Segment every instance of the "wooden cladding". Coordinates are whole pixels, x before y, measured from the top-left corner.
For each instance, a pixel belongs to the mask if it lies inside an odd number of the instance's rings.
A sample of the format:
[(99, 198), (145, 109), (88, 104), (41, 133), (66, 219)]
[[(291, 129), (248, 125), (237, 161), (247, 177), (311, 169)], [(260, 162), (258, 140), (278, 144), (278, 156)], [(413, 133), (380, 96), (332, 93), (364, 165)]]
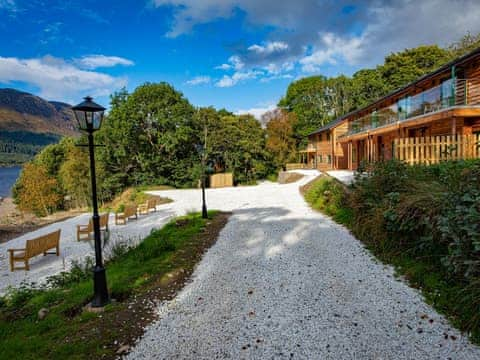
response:
[(480, 134), (472, 135), (456, 135), (442, 136), (422, 137), (402, 138), (394, 140), (394, 152), (395, 158), (404, 161), (409, 164), (432, 164), (447, 160), (469, 159), (476, 158), (480, 158)]
[(212, 188), (231, 187), (234, 185), (233, 182), (233, 174), (231, 173), (224, 173), (220, 174), (215, 174), (210, 176), (210, 187)]
[(287, 171), (292, 170), (302, 169), (306, 169), (308, 168), (307, 164), (301, 163), (287, 163), (286, 165), (286, 169)]

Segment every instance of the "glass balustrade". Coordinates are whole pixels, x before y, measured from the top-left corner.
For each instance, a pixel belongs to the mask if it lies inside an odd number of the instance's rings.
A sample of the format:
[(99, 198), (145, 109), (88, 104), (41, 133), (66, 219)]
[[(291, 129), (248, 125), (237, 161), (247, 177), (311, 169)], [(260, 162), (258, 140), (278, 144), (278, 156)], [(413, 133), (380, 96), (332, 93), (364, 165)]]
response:
[(385, 126), (410, 119), (415, 117), (442, 110), (453, 106), (472, 105), (480, 105), (480, 77), (473, 79), (450, 79), (445, 81), (439, 85), (417, 94), (410, 96), (401, 99), (391, 106), (382, 108), (348, 123), (348, 132), (341, 137), (356, 134)]

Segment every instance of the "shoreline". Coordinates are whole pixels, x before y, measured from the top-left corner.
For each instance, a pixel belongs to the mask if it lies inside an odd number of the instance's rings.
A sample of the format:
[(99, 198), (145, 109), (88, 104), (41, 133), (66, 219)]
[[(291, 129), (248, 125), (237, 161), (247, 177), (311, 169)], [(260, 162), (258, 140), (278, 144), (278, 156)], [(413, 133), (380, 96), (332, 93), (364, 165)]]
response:
[(13, 197), (4, 197), (0, 202), (0, 243), (4, 243), (29, 232), (34, 231), (45, 226), (77, 216), (85, 212), (85, 209), (77, 209), (66, 211), (61, 211), (43, 218), (40, 218), (32, 214), (21, 212), (13, 202)]

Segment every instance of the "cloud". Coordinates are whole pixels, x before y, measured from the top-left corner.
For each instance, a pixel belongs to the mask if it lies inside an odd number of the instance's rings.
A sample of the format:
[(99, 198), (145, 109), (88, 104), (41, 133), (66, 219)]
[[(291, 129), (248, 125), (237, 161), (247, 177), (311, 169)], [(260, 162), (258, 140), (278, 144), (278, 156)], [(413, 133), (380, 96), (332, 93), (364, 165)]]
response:
[(50, 100), (69, 101), (72, 99), (77, 99), (84, 95), (89, 94), (93, 96), (106, 96), (119, 89), (127, 85), (127, 79), (120, 77), (114, 77), (104, 73), (84, 70), (63, 59), (50, 56), (46, 56), (41, 58), (21, 59), (12, 57), (0, 57), (0, 83), (8, 84), (14, 82), (22, 82), (33, 86), (39, 89), (39, 95)]
[(260, 121), (262, 119), (262, 115), (269, 111), (275, 110), (276, 106), (273, 102), (271, 103), (264, 105), (266, 106), (254, 107), (249, 109), (243, 110), (239, 110), (235, 112), (235, 115), (242, 115), (249, 114), (253, 116), (258, 120)]
[(214, 69), (227, 71), (228, 70), (233, 70), (231, 69), (238, 71), (244, 68), (245, 65), (238, 55), (234, 55), (230, 56), (227, 62), (215, 67), (216, 68)]
[(231, 87), (235, 85), (240, 82), (250, 79), (254, 79), (258, 77), (262, 73), (255, 71), (247, 71), (245, 72), (236, 72), (232, 75), (231, 76), (227, 75), (224, 75), (220, 80), (216, 82), (215, 86), (224, 88), (225, 87)]
[(208, 76), (197, 76), (190, 80), (186, 81), (186, 84), (194, 86), (203, 84), (207, 84), (211, 82), (211, 78)]
[[(270, 29), (263, 42), (248, 44), (234, 48), (231, 55), (243, 68), (237, 68), (229, 61), (216, 68), (225, 71), (264, 71), (271, 73), (273, 69), (282, 69), (284, 63), (295, 64), (290, 70), (276, 70), (277, 73), (294, 72), (304, 73), (321, 72), (324, 66), (337, 65), (337, 69), (347, 65), (351, 69), (377, 65), (389, 53), (424, 44), (438, 44), (444, 46), (458, 39), (469, 31), (473, 33), (480, 32), (480, 7), (477, 0), (424, 0), (420, 1), (404, 0), (360, 0), (353, 3), (349, 0), (307, 0), (287, 1), (267, 0), (152, 0), (156, 7), (169, 7), (172, 11), (172, 21), (168, 36), (175, 37), (192, 32), (198, 26), (222, 19), (228, 19), (240, 14), (245, 24), (253, 28)], [(230, 83), (227, 76), (225, 84)]]
[(216, 70), (224, 70), (224, 71), (232, 69), (234, 67), (230, 64), (227, 64), (225, 63), (215, 67)]
[(339, 61), (344, 60), (350, 65), (355, 64), (358, 59), (362, 56), (362, 52), (361, 47), (364, 41), (362, 37), (357, 37), (346, 39), (338, 37), (331, 33), (326, 33), (321, 36), (320, 43), (311, 54), (305, 56), (299, 60), (303, 71), (308, 73), (319, 72), (321, 68), (321, 66), (327, 63), (334, 65)]
[(273, 42), (267, 42), (265, 46), (255, 44), (248, 47), (247, 50), (259, 54), (271, 54), (277, 52), (283, 52), (287, 50), (288, 50), (289, 46), (287, 43), (280, 41), (275, 41)]
[(77, 62), (82, 68), (89, 69), (93, 69), (118, 66), (116, 65), (130, 66), (134, 65), (134, 62), (128, 59), (116, 56), (94, 55), (87, 55), (77, 60)]

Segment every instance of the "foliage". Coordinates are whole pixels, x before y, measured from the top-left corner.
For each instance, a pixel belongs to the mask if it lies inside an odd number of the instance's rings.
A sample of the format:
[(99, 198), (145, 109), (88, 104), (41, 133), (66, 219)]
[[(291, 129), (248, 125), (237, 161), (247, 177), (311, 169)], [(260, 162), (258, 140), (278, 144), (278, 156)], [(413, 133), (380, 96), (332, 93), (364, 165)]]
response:
[(378, 68), (388, 91), (399, 88), (434, 70), (447, 62), (451, 59), (448, 51), (435, 45), (429, 46), (421, 46), (411, 49), (407, 49), (401, 52), (391, 54), (385, 58), (384, 64)]
[(343, 185), (334, 179), (326, 176), (321, 176), (306, 186), (304, 192), (305, 200), (309, 203), (311, 207), (328, 215), (338, 222), (344, 224), (348, 224), (351, 218), (351, 211), (346, 205), (347, 197), (347, 193)]
[(294, 132), (298, 142), (305, 138), (310, 133), (328, 122), (332, 117), (330, 113), (331, 109), (326, 99), (328, 93), (327, 78), (323, 76), (313, 76), (300, 79), (291, 83), (288, 88), (286, 94), (280, 101), (278, 106), (290, 112), (295, 113), (298, 119), (294, 127)]
[(281, 109), (277, 109), (267, 113), (263, 116), (263, 120), (267, 120), (266, 125), (266, 134), (267, 138), (266, 143), (266, 149), (269, 151), (273, 158), (274, 165), (277, 169), (282, 168), (289, 162), (295, 158), (296, 146), (293, 129), (296, 124), (297, 120), (296, 116), (293, 112), (289, 113)]
[(194, 163), (192, 156), (195, 152), (194, 147), (196, 135), (193, 123), (194, 108), (181, 94), (168, 84), (164, 83), (153, 84), (147, 83), (140, 86), (130, 95), (124, 91), (112, 95), (111, 110), (98, 134), (98, 139), (106, 146), (99, 153), (99, 159), (105, 169), (105, 186), (111, 195), (118, 193), (126, 187), (143, 184), (165, 184), (182, 187), (194, 182), (192, 170)]
[[(64, 192), (71, 197), (72, 205), (75, 207), (84, 207), (91, 204), (91, 188), (89, 162), (89, 158), (85, 148), (75, 146), (71, 140), (67, 146), (64, 160), (61, 164), (58, 172), (58, 176), (62, 185)], [(99, 176), (100, 180), (103, 177)]]
[[(257, 120), (253, 116), (247, 115), (228, 115), (222, 116), (212, 108), (197, 109), (195, 118), (199, 128), (198, 134), (203, 134), (203, 124), (206, 124), (207, 130), (207, 145), (206, 149), (208, 163), (212, 166), (214, 171), (219, 172), (224, 171), (233, 173), (235, 183), (252, 183), (259, 179), (264, 178), (272, 171), (271, 160), (270, 155), (266, 149), (266, 133)], [(203, 140), (200, 135), (199, 143), (203, 144)]]
[(12, 165), (24, 163), (29, 160), (45, 146), (58, 141), (59, 137), (58, 135), (50, 134), (41, 134), (23, 131), (6, 131), (2, 130), (0, 134), (0, 153), (2, 156), (0, 159), (0, 165)]
[(457, 58), (466, 54), (480, 47), (480, 33), (473, 36), (470, 32), (466, 32), (468, 33), (459, 40), (460, 41), (455, 42), (448, 47), (449, 52), (450, 50), (450, 55), (452, 59)]
[(45, 166), (41, 164), (28, 163), (25, 164), (18, 180), (13, 190), (13, 194), (16, 202), (20, 210), (32, 212), (39, 216), (45, 216), (51, 213), (59, 207), (61, 203), (62, 197), (59, 191), (58, 181), (53, 177), (49, 175)]

